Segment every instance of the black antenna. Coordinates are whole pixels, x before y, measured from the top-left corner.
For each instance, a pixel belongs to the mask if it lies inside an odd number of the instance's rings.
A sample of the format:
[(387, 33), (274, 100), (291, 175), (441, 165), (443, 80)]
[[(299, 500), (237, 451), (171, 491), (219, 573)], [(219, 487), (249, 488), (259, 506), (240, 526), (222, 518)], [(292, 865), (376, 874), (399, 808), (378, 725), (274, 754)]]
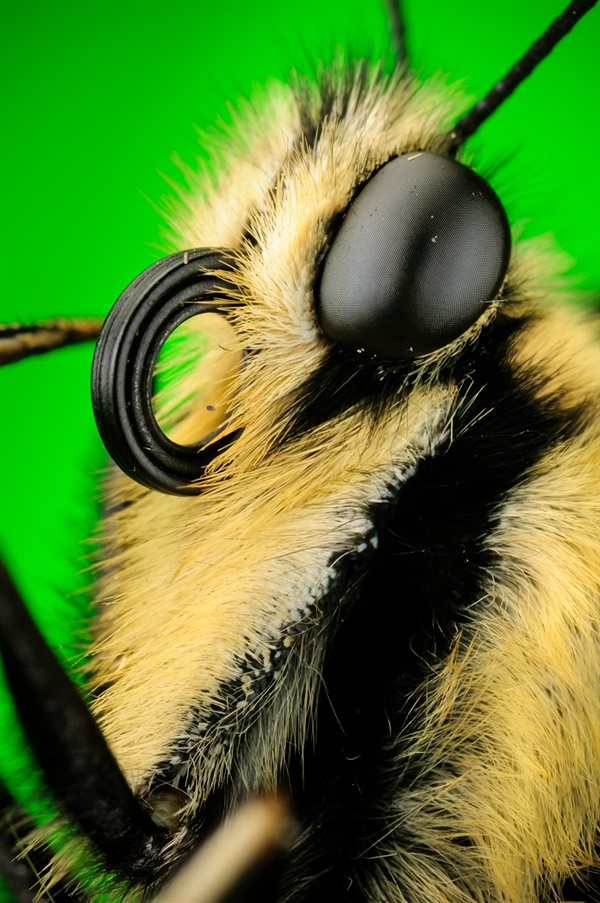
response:
[(401, 13), (401, 0), (387, 0), (392, 29), (397, 47), (398, 61), (401, 66), (406, 67), (407, 63), (406, 38), (406, 30)]
[(483, 98), (466, 114), (458, 122), (448, 137), (452, 143), (449, 153), (453, 155), (469, 136), (474, 134), (481, 124), (494, 113), (501, 103), (509, 97), (518, 86), (553, 49), (556, 45), (595, 4), (598, 0), (573, 0), (560, 16), (555, 19), (543, 35), (536, 41), (522, 58), (512, 67), (504, 78), (498, 81), (487, 95)]

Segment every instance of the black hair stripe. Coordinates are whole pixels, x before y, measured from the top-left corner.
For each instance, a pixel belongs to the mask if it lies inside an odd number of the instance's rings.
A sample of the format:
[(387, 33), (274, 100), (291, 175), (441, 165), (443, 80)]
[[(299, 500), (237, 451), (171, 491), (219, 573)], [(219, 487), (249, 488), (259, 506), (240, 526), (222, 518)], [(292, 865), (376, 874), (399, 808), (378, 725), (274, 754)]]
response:
[[(340, 573), (335, 592), (344, 600), (343, 613), (322, 675), (327, 691), (319, 701), (316, 742), (288, 765), (301, 822), (316, 826), (316, 834), (296, 853), (282, 886), (294, 886), (294, 874), (312, 874), (311, 899), (365, 903), (364, 886), (349, 883), (356, 863), (380, 836), (397, 835), (393, 845), (400, 849), (414, 848), (418, 841), (409, 825), (399, 824), (392, 804), (419, 776), (423, 762), (401, 762), (405, 738), (414, 729), (415, 694), (434, 664), (444, 660), (457, 636), (489, 590), (489, 575), (495, 570), (496, 554), (485, 542), (498, 520), (509, 493), (550, 448), (578, 432), (582, 423), (577, 414), (536, 398), (535, 387), (526, 383), (501, 359), (468, 410), (456, 412), (453, 437), (434, 454), (421, 460), (414, 475), (386, 500), (374, 503), (369, 514), (379, 541), (367, 566), (359, 557), (339, 556), (347, 573)], [(464, 880), (451, 861), (440, 865), (448, 881)], [(311, 850), (311, 862), (302, 860)], [(435, 860), (435, 851), (424, 851)]]
[[(378, 410), (387, 417), (389, 399), (411, 390), (419, 378), (428, 383), (427, 376), (423, 376), (423, 358), (414, 360), (382, 361), (365, 353), (347, 349), (333, 344), (329, 353), (314, 372), (298, 387), (294, 405), (296, 412), (281, 442), (294, 441), (326, 421), (342, 416), (347, 411), (360, 407), (377, 415)], [(518, 317), (504, 317), (501, 312), (495, 319), (484, 327), (476, 345), (471, 349), (467, 348), (459, 358), (450, 360), (437, 374), (437, 381), (442, 384), (459, 379), (478, 365), (478, 361), (504, 354), (507, 342), (524, 324)]]

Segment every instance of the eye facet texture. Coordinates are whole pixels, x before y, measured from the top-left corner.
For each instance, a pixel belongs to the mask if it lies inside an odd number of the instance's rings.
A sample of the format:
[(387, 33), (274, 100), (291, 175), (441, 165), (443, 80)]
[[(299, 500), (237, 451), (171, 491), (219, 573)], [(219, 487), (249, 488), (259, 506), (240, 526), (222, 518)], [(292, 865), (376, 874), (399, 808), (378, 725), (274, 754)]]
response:
[(426, 152), (414, 152), (394, 158), (382, 167), (368, 182), (349, 207), (326, 258), (318, 292), (318, 315), (323, 330), (333, 341), (389, 359), (410, 358), (436, 350), (458, 337), (481, 316), (487, 303), (496, 298), (505, 277), (510, 255), (510, 234), (507, 216), (495, 192), (478, 174), (452, 159)]

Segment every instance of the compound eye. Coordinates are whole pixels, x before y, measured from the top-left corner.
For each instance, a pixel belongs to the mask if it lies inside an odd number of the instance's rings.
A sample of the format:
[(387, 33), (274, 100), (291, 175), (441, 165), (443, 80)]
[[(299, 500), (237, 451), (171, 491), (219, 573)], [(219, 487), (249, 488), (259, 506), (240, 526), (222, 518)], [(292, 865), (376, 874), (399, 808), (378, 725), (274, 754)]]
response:
[(480, 317), (488, 303), (496, 298), (506, 275), (510, 253), (510, 231), (506, 214), (495, 192), (478, 174), (452, 159), (426, 152), (415, 152), (392, 159), (370, 179), (348, 209), (326, 257), (317, 294), (318, 318), (325, 333), (336, 343), (364, 350), (384, 359), (411, 358), (434, 351), (457, 338)]

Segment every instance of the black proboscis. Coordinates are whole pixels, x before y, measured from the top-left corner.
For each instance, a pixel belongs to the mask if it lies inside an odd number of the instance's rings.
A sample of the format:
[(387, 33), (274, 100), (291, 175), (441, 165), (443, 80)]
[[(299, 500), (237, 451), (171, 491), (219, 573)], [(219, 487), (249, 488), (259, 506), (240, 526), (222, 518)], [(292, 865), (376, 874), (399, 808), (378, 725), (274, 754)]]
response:
[(206, 465), (237, 437), (238, 432), (226, 433), (216, 438), (214, 433), (193, 445), (181, 445), (168, 438), (158, 425), (152, 407), (152, 381), (158, 355), (165, 342), (178, 326), (192, 317), (207, 313), (226, 314), (234, 304), (228, 299), (228, 284), (213, 273), (229, 270), (230, 266), (224, 252), (211, 249), (193, 249), (164, 258), (143, 271), (123, 292), (111, 310), (100, 333), (92, 370), (92, 403), (100, 436), (113, 459), (127, 475), (146, 487), (171, 494), (194, 495), (200, 492), (199, 484), (192, 482), (200, 477)]

